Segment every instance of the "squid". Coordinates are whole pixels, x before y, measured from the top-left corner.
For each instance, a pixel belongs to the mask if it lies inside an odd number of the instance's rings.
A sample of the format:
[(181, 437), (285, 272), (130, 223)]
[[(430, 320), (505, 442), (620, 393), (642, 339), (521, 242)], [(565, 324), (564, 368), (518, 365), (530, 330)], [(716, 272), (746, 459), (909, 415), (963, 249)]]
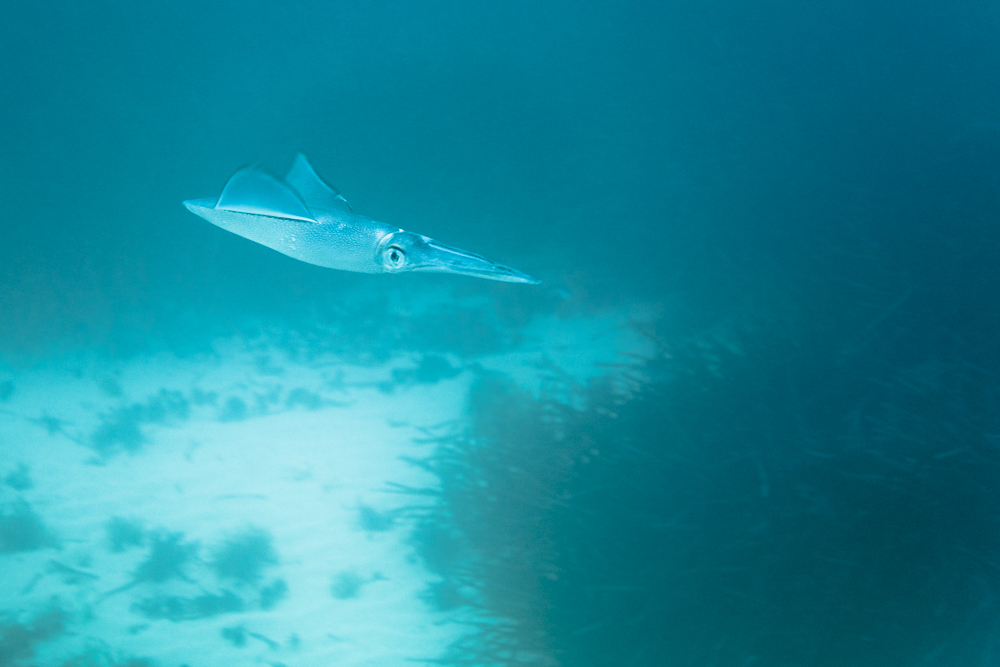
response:
[(217, 199), (195, 199), (182, 202), (187, 209), (215, 225), (301, 261), (327, 268), (365, 273), (439, 272), (515, 283), (540, 284), (539, 280), (505, 265), (492, 262), (479, 255), (442, 244), (432, 238), (392, 226), (354, 212), (346, 200), (337, 190), (321, 180), (305, 157), (299, 153), (285, 179), (280, 179), (257, 167), (239, 169), (228, 181)]

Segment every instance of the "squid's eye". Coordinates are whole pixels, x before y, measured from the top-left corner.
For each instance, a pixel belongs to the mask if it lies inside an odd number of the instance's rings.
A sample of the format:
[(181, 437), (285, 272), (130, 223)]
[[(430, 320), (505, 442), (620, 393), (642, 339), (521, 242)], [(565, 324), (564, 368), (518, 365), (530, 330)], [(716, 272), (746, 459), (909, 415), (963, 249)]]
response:
[(388, 247), (383, 257), (386, 264), (392, 268), (398, 268), (404, 265), (406, 261), (406, 256), (404, 251), (398, 246), (393, 245)]

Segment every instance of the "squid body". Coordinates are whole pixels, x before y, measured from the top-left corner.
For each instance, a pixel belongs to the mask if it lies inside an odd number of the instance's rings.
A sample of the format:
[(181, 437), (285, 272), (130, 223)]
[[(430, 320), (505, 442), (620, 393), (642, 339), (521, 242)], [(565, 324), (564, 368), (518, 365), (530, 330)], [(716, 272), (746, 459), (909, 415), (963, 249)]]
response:
[(452, 273), (499, 281), (536, 284), (541, 281), (509, 267), (489, 261), (482, 256), (444, 245), (426, 236), (403, 230), (355, 213), (338, 191), (321, 180), (303, 155), (299, 154), (284, 179), (279, 179), (260, 169), (251, 167), (239, 170), (228, 181), (218, 199), (185, 200), (184, 205), (195, 214), (222, 228), (302, 261), (329, 268), (366, 273), (397, 273), (411, 271)]

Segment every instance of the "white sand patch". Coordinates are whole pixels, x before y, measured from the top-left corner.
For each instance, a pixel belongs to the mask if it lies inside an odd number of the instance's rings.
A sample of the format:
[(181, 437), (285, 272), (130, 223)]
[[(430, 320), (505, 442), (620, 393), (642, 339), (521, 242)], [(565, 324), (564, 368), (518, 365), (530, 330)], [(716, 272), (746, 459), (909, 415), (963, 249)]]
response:
[[(393, 485), (433, 489), (436, 479), (402, 457), (424, 458), (434, 450), (427, 434), (443, 434), (462, 420), (468, 389), (479, 367), (504, 372), (535, 391), (555, 369), (579, 381), (609, 373), (648, 351), (646, 343), (617, 318), (585, 320), (539, 319), (524, 332), (526, 344), (510, 353), (481, 358), (453, 377), (434, 382), (401, 381), (394, 371), (416, 368), (418, 360), (403, 357), (382, 366), (352, 366), (330, 357), (295, 364), (281, 351), (223, 340), (216, 356), (182, 360), (163, 355), (108, 367), (83, 362), (16, 373), (16, 392), (0, 413), (0, 476), (27, 465), (33, 488), (3, 487), (0, 502), (28, 502), (60, 544), (34, 551), (0, 555), (0, 606), (22, 623), (57, 601), (71, 616), (67, 633), (39, 642), (33, 664), (56, 664), (95, 647), (106, 647), (121, 656), (146, 656), (161, 664), (411, 665), (413, 659), (434, 658), (468, 629), (424, 603), (421, 593), (434, 576), (424, 569), (408, 540), (415, 512), (432, 498), (395, 492)], [(262, 568), (260, 580), (241, 581), (221, 575), (212, 563), (222, 546), (252, 529), (269, 536), (278, 560)], [(114, 553), (107, 540), (106, 524), (113, 516), (136, 522), (145, 531), (146, 543)], [(158, 579), (137, 577), (149, 563), (155, 540), (190, 554)], [(280, 580), (288, 593), (268, 602), (261, 595)], [(387, 522), (384, 526), (362, 525), (362, 506)]]

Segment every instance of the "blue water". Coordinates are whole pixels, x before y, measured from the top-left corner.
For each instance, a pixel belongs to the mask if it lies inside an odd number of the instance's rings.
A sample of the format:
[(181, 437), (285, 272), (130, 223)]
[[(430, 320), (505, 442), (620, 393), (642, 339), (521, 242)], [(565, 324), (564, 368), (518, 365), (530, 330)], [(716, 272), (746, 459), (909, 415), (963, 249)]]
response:
[[(441, 648), (444, 664), (510, 664), (617, 665), (1000, 665), (1000, 397), (998, 393), (1000, 202), (1000, 5), (993, 2), (601, 2), (98, 2), (11, 5), (0, 21), (0, 428), (0, 585), (23, 592), (37, 565), (66, 588), (0, 600), (0, 665), (174, 663), (149, 640), (140, 653), (86, 614), (111, 585), (113, 541), (88, 546), (89, 562), (57, 534), (56, 481), (102, 468), (105, 481), (155, 463), (165, 434), (322, 411), (345, 399), (326, 363), (381, 370), (347, 385), (431, 405), (436, 387), (454, 387), (464, 406), (443, 431), (412, 423), (436, 503), (391, 528), (430, 582), (417, 599), (436, 620), (502, 619)], [(184, 210), (181, 200), (215, 196), (235, 169), (254, 163), (281, 174), (299, 151), (363, 214), (480, 254), (542, 279), (537, 288), (442, 275), (363, 276), (303, 264), (213, 226)], [(225, 626), (204, 631), (239, 664), (254, 641), (273, 664), (297, 665), (290, 639), (275, 649), (241, 625), (272, 581), (260, 573), (289, 565), (281, 535), (256, 532), (246, 512), (224, 525), (148, 516), (136, 524), (135, 562), (118, 564), (139, 605), (159, 582), (142, 567), (173, 543), (177, 560), (217, 564), (246, 546), (251, 570), (237, 591), (216, 570), (163, 577), (207, 585), (219, 606), (200, 616), (172, 591), (179, 618), (120, 608), (157, 629), (165, 647), (206, 618)], [(595, 346), (594, 321), (630, 331), (644, 345), (617, 342), (620, 365), (588, 350), (572, 373), (559, 363)], [(329, 569), (352, 594), (367, 590), (349, 564)], [(359, 639), (356, 664), (396, 664)], [(504, 366), (529, 349), (533, 380)], [(91, 517), (98, 532), (121, 513), (109, 506)], [(217, 382), (186, 365), (207, 362), (222, 368)], [(293, 617), (295, 586), (274, 608)], [(83, 654), (71, 636), (94, 639)]]

